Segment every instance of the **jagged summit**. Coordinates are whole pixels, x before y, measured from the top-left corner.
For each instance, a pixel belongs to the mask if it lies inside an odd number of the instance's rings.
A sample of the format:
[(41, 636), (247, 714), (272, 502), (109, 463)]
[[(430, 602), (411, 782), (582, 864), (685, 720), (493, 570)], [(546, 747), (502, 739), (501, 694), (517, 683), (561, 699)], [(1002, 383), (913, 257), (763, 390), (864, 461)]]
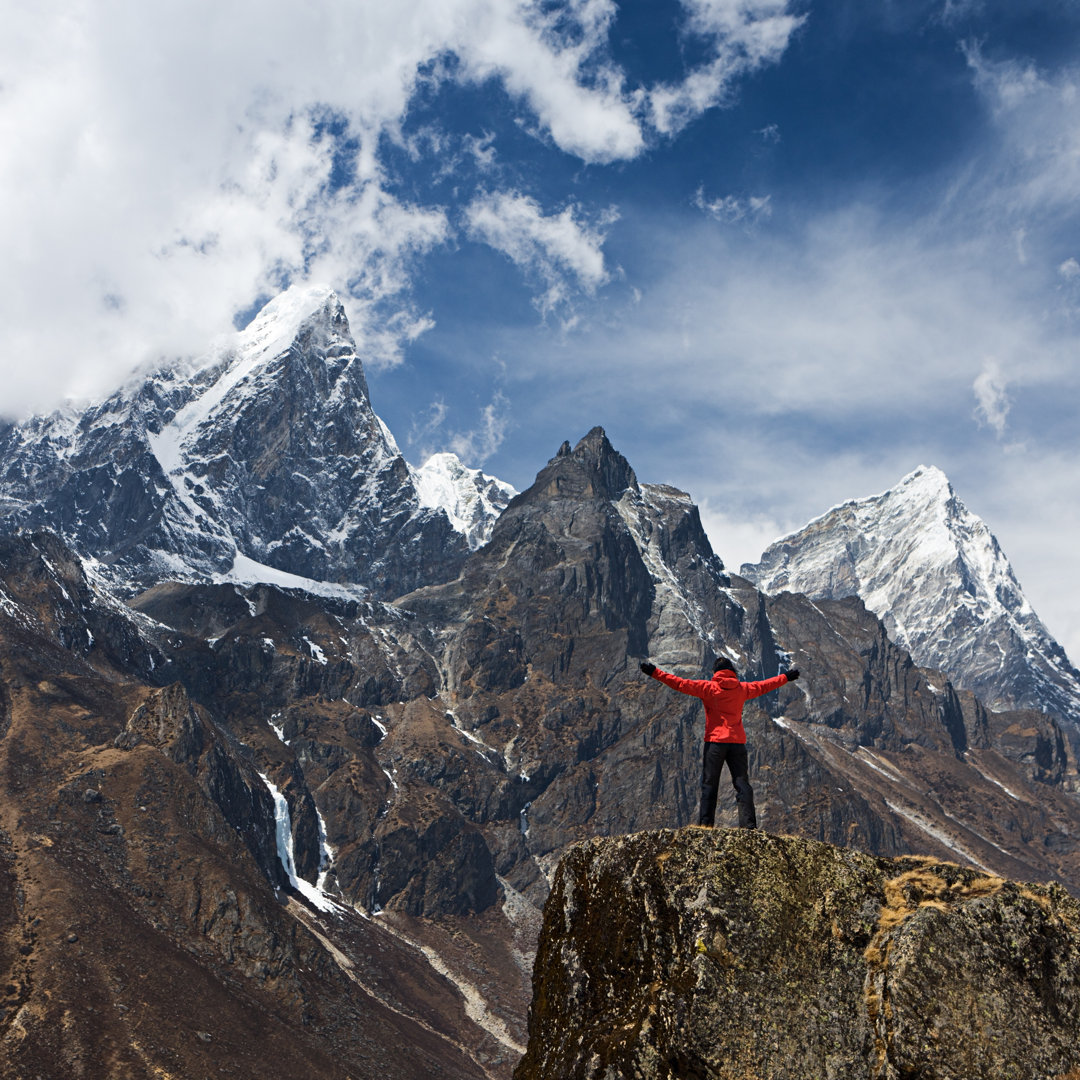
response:
[[(326, 286), (295, 286), (268, 303), (244, 330), (217, 343), (211, 353), (138, 378), (102, 402), (80, 411), (70, 409), (0, 430), (0, 504), (7, 528), (54, 528), (81, 553), (97, 560), (104, 575), (124, 591), (136, 591), (165, 578), (280, 581), (281, 574), (317, 582), (357, 584), (389, 596), (453, 573), (470, 543), (436, 500), (421, 500), (413, 474), (386, 426), (373, 411), (364, 372), (341, 300)], [(475, 530), (485, 530), (484, 516), (498, 512), (498, 497), (480, 502)]]
[(1080, 721), (1080, 700), (1076, 688), (1077, 673), (1027, 601), (1008, 561), (987, 525), (963, 504), (940, 468), (921, 466), (884, 493), (838, 505), (797, 532), (773, 542), (757, 564), (744, 564), (743, 573), (767, 592), (792, 591), (830, 600), (856, 595), (884, 621), (893, 639), (910, 650), (917, 663), (942, 670), (995, 708), (1046, 708)]
[(423, 465), (410, 471), (421, 506), (444, 510), (455, 529), (464, 535), (471, 551), (489, 540), (495, 520), (517, 492), (512, 486), (479, 470), (466, 467), (454, 453), (442, 452), (431, 455)]
[(552, 493), (569, 498), (595, 497), (603, 499), (618, 499), (628, 488), (637, 488), (638, 482), (635, 474), (625, 457), (614, 448), (602, 427), (596, 425), (572, 449), (568, 441), (564, 442), (555, 456), (538, 475), (533, 488), (544, 490), (551, 489)]

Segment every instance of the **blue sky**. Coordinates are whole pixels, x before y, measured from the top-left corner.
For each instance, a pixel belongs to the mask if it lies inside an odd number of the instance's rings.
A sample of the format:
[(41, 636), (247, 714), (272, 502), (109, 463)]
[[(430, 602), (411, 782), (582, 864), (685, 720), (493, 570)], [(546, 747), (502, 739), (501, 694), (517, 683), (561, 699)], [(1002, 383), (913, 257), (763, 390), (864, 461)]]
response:
[(54, 407), (66, 394), (101, 394), (151, 358), (199, 351), (289, 281), (327, 281), (345, 297), (367, 368), (374, 403), (412, 462), (444, 448), (523, 488), (559, 446), (601, 423), (644, 481), (674, 483), (696, 498), (718, 552), (732, 567), (839, 501), (884, 490), (921, 463), (943, 467), (963, 500), (994, 529), (1036, 609), (1076, 660), (1080, 655), (1080, 571), (1073, 551), (1080, 521), (1077, 331), (1080, 308), (1080, 4), (981, 0), (659, 0), (511, 3), (507, 0), (263, 3), (258, 11), (210, 1), (34, 5), (5, 0), (0, 52), (0, 230), (0, 360), (6, 373), (0, 411), (12, 416)]

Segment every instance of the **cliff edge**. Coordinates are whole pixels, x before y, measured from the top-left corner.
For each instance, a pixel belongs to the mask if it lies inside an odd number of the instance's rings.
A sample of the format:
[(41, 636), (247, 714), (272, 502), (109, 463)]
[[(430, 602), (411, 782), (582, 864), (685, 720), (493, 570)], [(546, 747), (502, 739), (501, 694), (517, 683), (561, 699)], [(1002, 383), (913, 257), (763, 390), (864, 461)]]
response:
[(879, 858), (813, 841), (756, 832), (686, 828), (582, 842), (563, 857), (548, 901), (535, 969), (527, 1051), (513, 1080), (736, 1080), (853, 1080), (988, 1078), (1080, 1078), (1080, 903), (1057, 885), (1022, 885), (976, 870), (922, 857)]

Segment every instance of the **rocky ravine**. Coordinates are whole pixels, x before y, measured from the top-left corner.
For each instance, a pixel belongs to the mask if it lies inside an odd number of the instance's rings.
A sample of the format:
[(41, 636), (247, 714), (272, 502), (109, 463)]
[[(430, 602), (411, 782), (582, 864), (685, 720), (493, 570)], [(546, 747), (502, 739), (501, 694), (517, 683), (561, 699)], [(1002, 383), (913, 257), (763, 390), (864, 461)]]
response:
[(514, 1073), (515, 1080), (729, 1080), (854, 1080), (986, 1080), (1068, 1080), (1080, 1074), (1080, 904), (1057, 886), (1022, 885), (966, 867), (915, 857), (884, 859), (792, 837), (692, 828), (585, 842), (571, 850), (560, 866), (547, 907), (536, 966), (528, 1052)]

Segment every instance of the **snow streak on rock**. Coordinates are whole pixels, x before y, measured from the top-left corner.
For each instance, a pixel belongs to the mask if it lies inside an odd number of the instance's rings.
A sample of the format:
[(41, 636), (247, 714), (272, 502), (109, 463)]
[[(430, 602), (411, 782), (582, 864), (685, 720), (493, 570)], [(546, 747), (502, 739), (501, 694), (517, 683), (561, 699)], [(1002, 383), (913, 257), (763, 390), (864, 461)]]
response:
[[(320, 911), (331, 913), (341, 910), (339, 905), (333, 900), (318, 886), (313, 885), (297, 875), (294, 859), (294, 853), (290, 811), (286, 799), (282, 793), (265, 774), (259, 773), (273, 797), (275, 809), (276, 837), (278, 856), (287, 875), (291, 886)], [(324, 847), (321, 853), (321, 860), (330, 856), (329, 850)], [(320, 865), (320, 884), (325, 880), (325, 873)]]

